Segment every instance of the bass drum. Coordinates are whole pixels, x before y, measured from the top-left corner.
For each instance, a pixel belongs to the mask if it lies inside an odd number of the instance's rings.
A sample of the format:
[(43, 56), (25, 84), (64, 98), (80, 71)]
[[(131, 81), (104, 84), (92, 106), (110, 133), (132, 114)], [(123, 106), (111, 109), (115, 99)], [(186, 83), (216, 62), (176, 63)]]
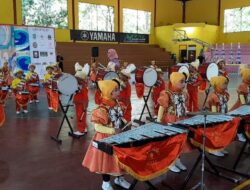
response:
[(63, 74), (57, 81), (57, 86), (58, 90), (61, 94), (69, 96), (70, 95), (74, 94), (78, 89), (78, 83), (76, 78), (72, 75), (67, 73), (63, 73)]
[(169, 68), (169, 78), (170, 76), (173, 72), (185, 73), (187, 76), (187, 80), (189, 77), (189, 69), (187, 65), (176, 65)]
[(137, 69), (135, 73), (135, 79), (137, 83), (143, 83), (145, 86), (150, 87), (154, 86), (156, 84), (157, 80), (157, 71), (155, 69), (151, 68), (140, 68), (142, 69)]
[(199, 72), (201, 75), (203, 79), (207, 79), (209, 82), (211, 78), (215, 76), (218, 76), (219, 74), (219, 70), (217, 64), (213, 63), (209, 63), (211, 64), (204, 64), (199, 67)]
[(100, 70), (102, 71), (98, 71), (96, 79), (98, 80), (96, 81), (103, 80), (111, 80), (117, 78), (119, 78), (118, 74), (116, 72), (112, 71), (108, 71)]

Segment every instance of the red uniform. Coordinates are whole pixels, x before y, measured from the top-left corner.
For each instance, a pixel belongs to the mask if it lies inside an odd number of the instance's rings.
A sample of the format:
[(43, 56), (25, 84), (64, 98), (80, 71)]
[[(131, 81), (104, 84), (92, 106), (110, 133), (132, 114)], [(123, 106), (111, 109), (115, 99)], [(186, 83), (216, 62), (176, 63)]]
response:
[(34, 101), (38, 100), (38, 97), (37, 97), (39, 90), (39, 77), (37, 73), (35, 72), (29, 72), (26, 77), (27, 83), (27, 87), (30, 93), (30, 101)]
[(165, 90), (166, 86), (164, 80), (160, 78), (161, 79), (157, 80), (157, 85), (153, 87), (152, 92), (152, 100), (154, 104), (154, 110), (156, 116), (158, 113), (159, 105), (157, 101), (160, 95), (161, 91)]
[(81, 88), (75, 95), (73, 99), (73, 101), (75, 105), (76, 110), (77, 128), (79, 132), (84, 133), (87, 128), (87, 124), (86, 119), (87, 115), (88, 99), (88, 92), (87, 85), (83, 83), (78, 85), (82, 86), (81, 87)]
[(198, 88), (201, 83), (202, 79), (201, 75), (198, 73), (197, 73), (193, 75), (190, 75), (189, 80), (187, 84), (187, 89), (189, 96), (189, 101), (187, 109), (188, 111), (192, 111), (197, 112), (199, 110), (198, 105)]
[(128, 123), (129, 122), (131, 121), (131, 114), (132, 110), (131, 101), (131, 86), (128, 81), (127, 83), (126, 81), (125, 86), (126, 86), (120, 93), (119, 97), (119, 101), (121, 101), (125, 106), (124, 117)]

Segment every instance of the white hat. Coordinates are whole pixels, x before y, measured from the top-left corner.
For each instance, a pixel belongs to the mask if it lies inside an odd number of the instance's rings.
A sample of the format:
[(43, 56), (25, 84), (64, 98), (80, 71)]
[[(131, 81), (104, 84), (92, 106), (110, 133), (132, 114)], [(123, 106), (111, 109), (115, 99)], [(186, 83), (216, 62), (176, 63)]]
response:
[(194, 60), (196, 61), (190, 63), (190, 65), (191, 65), (197, 69), (195, 70), (198, 70), (199, 64), (200, 64), (198, 59)]
[(130, 72), (128, 70), (124, 69), (123, 69), (120, 71), (121, 73), (122, 74), (128, 78), (132, 77), (131, 76)]
[(223, 61), (224, 62), (226, 61), (223, 59), (218, 59), (216, 62), (217, 65), (221, 62)]
[(156, 71), (159, 73), (163, 73), (162, 69), (160, 68), (156, 68)]
[(81, 71), (77, 71), (75, 74), (75, 78), (76, 77), (83, 79), (86, 79), (87, 75), (86, 76), (85, 72)]
[(83, 67), (77, 62), (75, 64), (75, 70), (76, 72), (82, 70)]

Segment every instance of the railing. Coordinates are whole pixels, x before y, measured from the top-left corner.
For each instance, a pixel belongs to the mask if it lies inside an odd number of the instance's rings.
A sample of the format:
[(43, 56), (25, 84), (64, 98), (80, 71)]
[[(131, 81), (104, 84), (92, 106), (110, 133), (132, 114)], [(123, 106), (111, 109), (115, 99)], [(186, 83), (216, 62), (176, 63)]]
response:
[(200, 45), (204, 48), (205, 47), (212, 48), (213, 46), (206, 42), (196, 38), (189, 38), (185, 30), (176, 30), (175, 28), (174, 33), (175, 31), (174, 36), (174, 37), (173, 41), (178, 42), (188, 41), (192, 41)]

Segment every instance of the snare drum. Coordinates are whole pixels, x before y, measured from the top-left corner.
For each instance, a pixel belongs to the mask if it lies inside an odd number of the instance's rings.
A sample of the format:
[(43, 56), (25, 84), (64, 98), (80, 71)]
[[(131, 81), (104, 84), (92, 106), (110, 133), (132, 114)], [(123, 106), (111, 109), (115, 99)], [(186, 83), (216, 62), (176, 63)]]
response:
[(78, 83), (76, 78), (72, 75), (67, 73), (63, 73), (63, 74), (57, 81), (57, 86), (58, 90), (61, 94), (70, 96), (71, 95), (75, 93), (78, 89)]
[(137, 83), (144, 83), (145, 86), (150, 87), (154, 86), (157, 80), (157, 73), (155, 69), (151, 68), (140, 68), (142, 69), (137, 69), (135, 72), (135, 79)]
[(97, 75), (96, 77), (97, 81), (102, 80), (111, 80), (119, 77), (117, 73), (113, 71), (106, 71), (102, 70), (104, 71), (98, 71)]
[(39, 84), (37, 83), (29, 83), (29, 86), (38, 87), (39, 87)]

